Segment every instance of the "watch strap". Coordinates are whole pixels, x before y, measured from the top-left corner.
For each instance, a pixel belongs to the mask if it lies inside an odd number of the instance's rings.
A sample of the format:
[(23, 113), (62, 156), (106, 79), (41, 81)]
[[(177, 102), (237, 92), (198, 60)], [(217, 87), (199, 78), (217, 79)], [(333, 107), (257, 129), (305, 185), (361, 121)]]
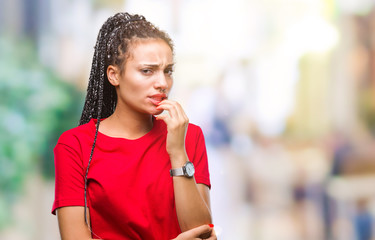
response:
[(184, 172), (183, 168), (185, 167), (180, 167), (182, 168), (170, 169), (170, 174), (171, 178), (173, 176), (184, 176)]

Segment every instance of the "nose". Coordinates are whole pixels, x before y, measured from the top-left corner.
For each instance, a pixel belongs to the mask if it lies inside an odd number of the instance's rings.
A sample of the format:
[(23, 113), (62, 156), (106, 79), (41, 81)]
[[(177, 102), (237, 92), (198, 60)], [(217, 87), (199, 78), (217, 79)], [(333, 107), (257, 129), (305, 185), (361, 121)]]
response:
[(157, 74), (154, 85), (155, 88), (160, 90), (163, 91), (164, 91), (169, 88), (167, 76), (162, 72), (158, 74)]

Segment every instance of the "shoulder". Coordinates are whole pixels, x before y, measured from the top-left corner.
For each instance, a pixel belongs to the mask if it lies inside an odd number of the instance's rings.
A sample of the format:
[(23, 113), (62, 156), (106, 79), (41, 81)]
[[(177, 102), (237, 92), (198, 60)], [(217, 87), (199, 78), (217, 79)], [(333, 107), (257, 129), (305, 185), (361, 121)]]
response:
[(93, 130), (95, 126), (95, 124), (92, 119), (90, 122), (76, 127), (68, 130), (62, 133), (59, 138), (57, 144), (62, 143), (60, 144), (71, 145), (75, 143), (81, 139), (87, 137), (93, 137), (90, 135), (94, 135)]
[(186, 141), (192, 143), (197, 143), (201, 141), (204, 141), (204, 135), (202, 130), (201, 127), (192, 123), (189, 123), (186, 136)]
[(193, 135), (203, 135), (202, 129), (199, 126), (192, 123), (189, 123), (187, 133)]

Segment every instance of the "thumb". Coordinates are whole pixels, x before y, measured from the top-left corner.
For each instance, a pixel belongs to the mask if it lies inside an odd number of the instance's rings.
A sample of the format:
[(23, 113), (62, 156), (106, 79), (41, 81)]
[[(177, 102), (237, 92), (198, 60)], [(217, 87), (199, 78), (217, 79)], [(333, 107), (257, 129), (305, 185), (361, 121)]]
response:
[(166, 114), (160, 114), (155, 117), (157, 120), (161, 120), (165, 121), (165, 119), (169, 116)]

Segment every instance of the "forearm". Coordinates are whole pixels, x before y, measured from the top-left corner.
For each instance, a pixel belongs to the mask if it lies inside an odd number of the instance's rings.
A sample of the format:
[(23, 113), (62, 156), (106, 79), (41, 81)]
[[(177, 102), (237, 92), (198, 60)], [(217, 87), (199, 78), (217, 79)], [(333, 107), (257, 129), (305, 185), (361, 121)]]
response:
[[(86, 224), (84, 218), (84, 207), (76, 206), (67, 206), (69, 207), (64, 207), (57, 209), (57, 214), (60, 233), (62, 240), (96, 240), (92, 239), (90, 230)], [(87, 217), (88, 221), (90, 220), (89, 209), (87, 209)]]
[[(209, 204), (209, 195), (208, 188), (199, 184), (199, 187), (196, 183), (194, 178), (189, 178), (182, 176), (174, 176), (173, 178), (175, 201), (177, 215), (181, 230), (185, 231), (201, 225), (210, 224), (212, 221)], [(190, 120), (187, 117), (180, 104), (174, 101), (168, 100), (163, 100), (156, 109), (161, 110), (166, 110), (169, 114), (158, 115), (156, 119), (165, 121), (167, 128), (166, 149), (170, 158), (172, 169), (181, 168), (188, 161), (188, 157), (186, 153), (185, 144), (185, 139)]]
[[(191, 178), (180, 176), (178, 177), (173, 177), (174, 190), (175, 200), (177, 215), (181, 230), (185, 231), (201, 225), (213, 223), (212, 222), (211, 214), (209, 204), (209, 200), (208, 196), (202, 196), (202, 194), (199, 190), (198, 186), (195, 181), (195, 177)], [(181, 167), (188, 159), (186, 155), (173, 159), (171, 159), (172, 164), (172, 168)]]

